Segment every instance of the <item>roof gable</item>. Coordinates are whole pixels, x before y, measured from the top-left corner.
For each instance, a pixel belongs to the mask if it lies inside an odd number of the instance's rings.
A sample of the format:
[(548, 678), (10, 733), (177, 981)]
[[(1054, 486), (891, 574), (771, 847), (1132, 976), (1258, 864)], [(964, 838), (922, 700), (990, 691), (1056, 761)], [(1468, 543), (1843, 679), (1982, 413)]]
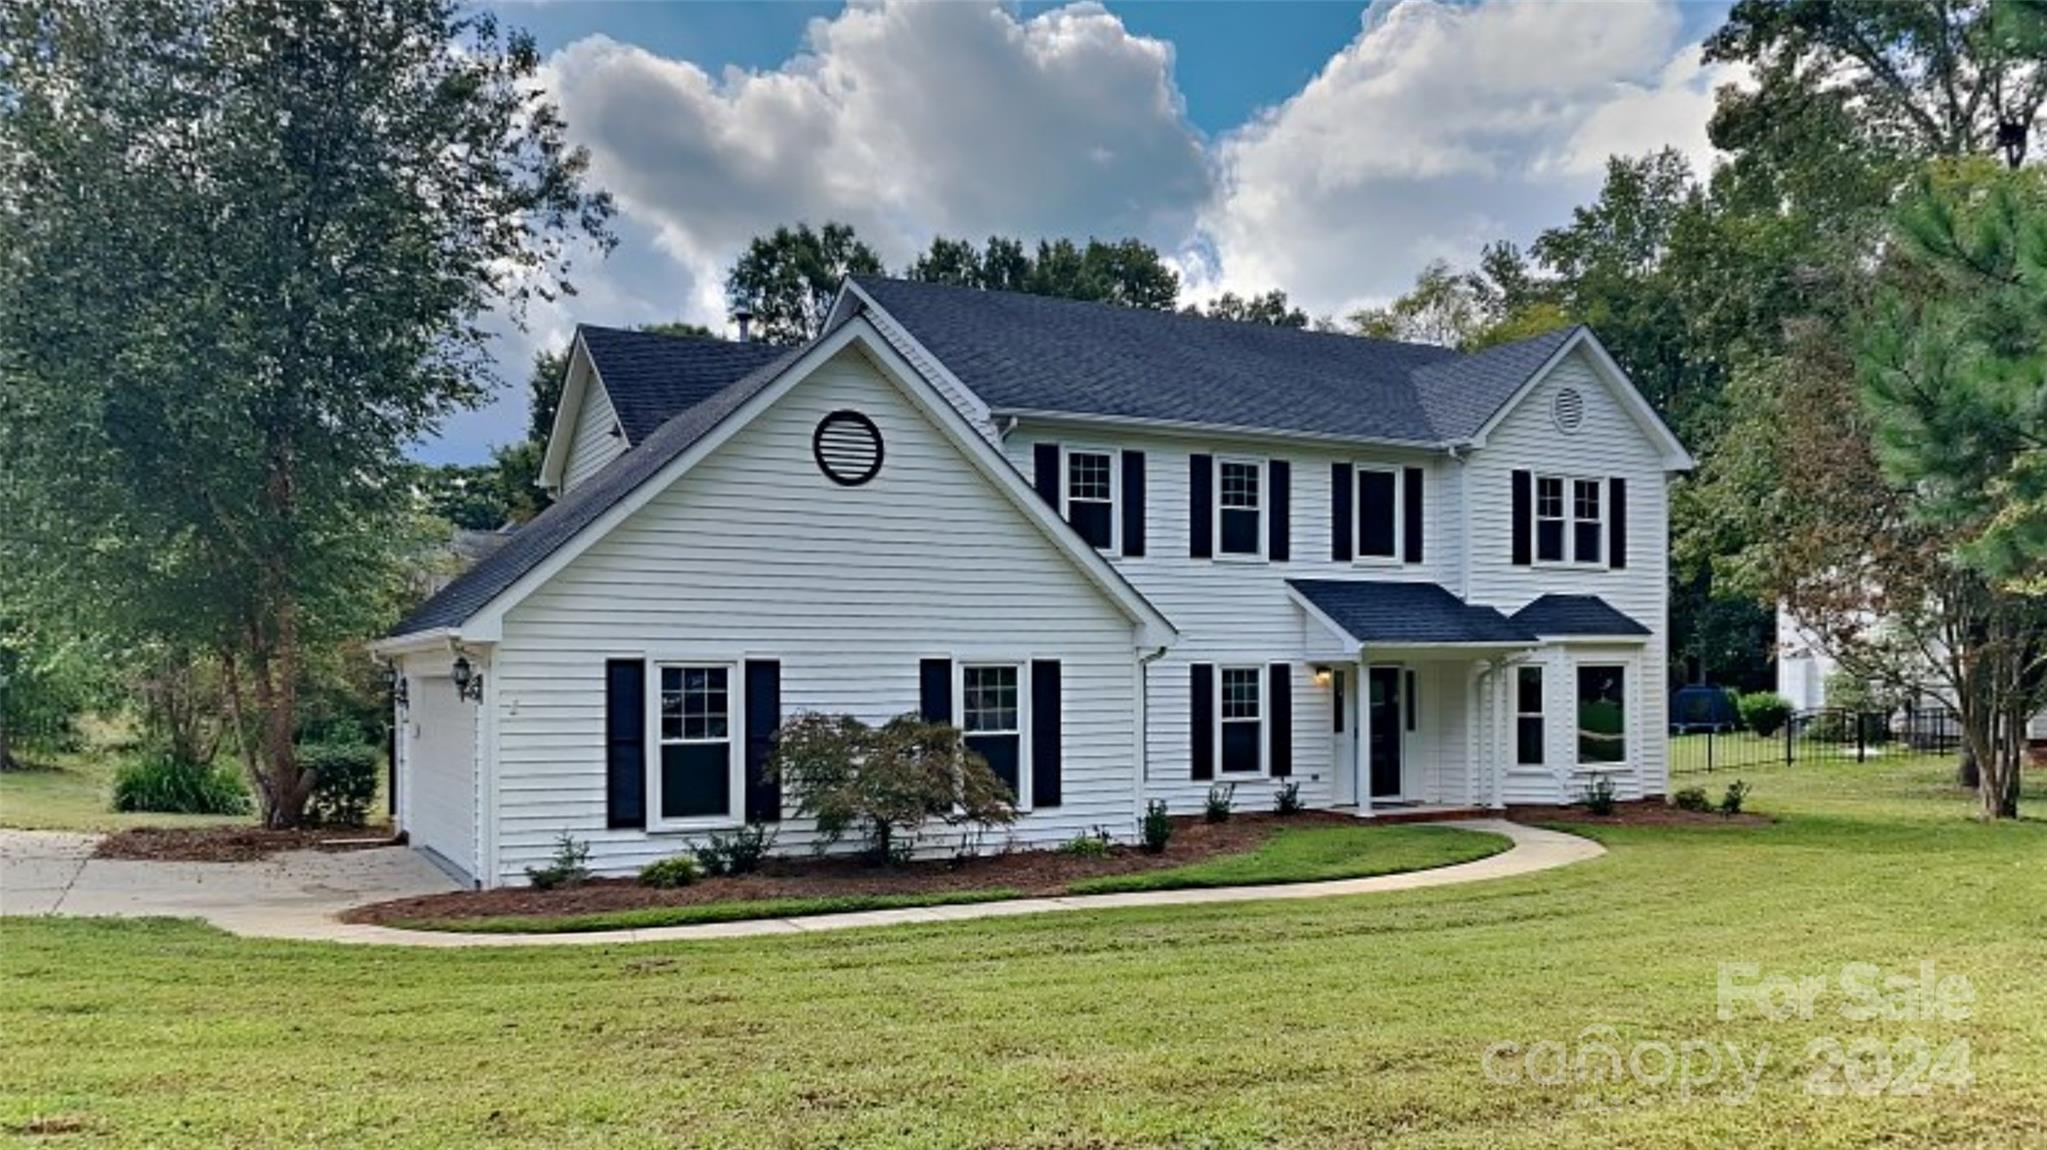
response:
[(1513, 622), (1536, 635), (1544, 637), (1648, 637), (1651, 629), (1594, 595), (1546, 594), (1526, 605), (1512, 616)]
[(492, 640), (505, 612), (593, 541), (603, 536), (842, 349), (855, 343), (962, 451), (969, 461), (992, 482), (1129, 616), (1146, 630), (1148, 641), (1164, 645), (1175, 635), (1170, 622), (1038, 498), (1028, 482), (896, 353), (868, 322), (858, 320), (811, 344), (779, 351), (778, 357), (678, 415), (512, 535), (504, 547), (447, 585), (404, 619), (380, 646), (395, 649), (409, 636), (455, 630), (479, 641)]
[(1333, 630), (1360, 645), (1423, 646), (1437, 645), (1517, 647), (1535, 645), (1536, 636), (1491, 607), (1469, 604), (1435, 583), (1399, 581), (1295, 579), (1287, 581), (1291, 596)]

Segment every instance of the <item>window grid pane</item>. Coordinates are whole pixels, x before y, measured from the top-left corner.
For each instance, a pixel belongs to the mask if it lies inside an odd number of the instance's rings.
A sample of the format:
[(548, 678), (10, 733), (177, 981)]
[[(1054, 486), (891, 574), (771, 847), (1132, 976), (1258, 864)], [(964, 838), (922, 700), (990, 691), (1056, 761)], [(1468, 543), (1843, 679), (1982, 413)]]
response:
[(1596, 481), (1581, 481), (1574, 482), (1574, 515), (1576, 519), (1597, 521), (1600, 517), (1600, 484)]
[(1256, 721), (1260, 716), (1260, 674), (1255, 668), (1225, 668), (1222, 673), (1222, 718), (1226, 721)]
[(662, 667), (660, 708), (661, 738), (664, 742), (722, 742), (729, 739), (729, 672), (726, 667)]
[(1010, 733), (1019, 730), (1019, 670), (1013, 666), (970, 666), (963, 669), (962, 714), (963, 730), (970, 733)]
[(1253, 463), (1223, 461), (1221, 465), (1221, 505), (1226, 508), (1255, 509), (1259, 508), (1259, 466)]
[(1537, 488), (1537, 514), (1539, 518), (1550, 519), (1560, 519), (1564, 517), (1563, 483), (1561, 479), (1546, 477), (1538, 479)]
[(1090, 502), (1109, 502), (1111, 498), (1111, 462), (1108, 454), (1075, 452), (1068, 455), (1068, 496), (1070, 500)]

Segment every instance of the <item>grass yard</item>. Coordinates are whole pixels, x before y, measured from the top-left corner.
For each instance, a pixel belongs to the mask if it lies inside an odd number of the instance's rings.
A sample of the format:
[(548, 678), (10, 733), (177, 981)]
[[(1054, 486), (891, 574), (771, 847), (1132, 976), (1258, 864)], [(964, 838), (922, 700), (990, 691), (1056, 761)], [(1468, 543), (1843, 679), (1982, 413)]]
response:
[(1073, 883), (1071, 893), (1080, 894), (1290, 883), (1356, 878), (1436, 868), (1486, 857), (1509, 848), (1512, 842), (1500, 836), (1446, 827), (1390, 825), (1282, 830), (1257, 850), (1164, 870), (1110, 876)]
[(0, 772), (0, 827), (95, 832), (113, 831), (136, 827), (254, 825), (255, 816), (210, 816), (111, 811), (108, 806), (114, 774), (123, 758), (117, 753), (99, 747), (79, 752), (34, 755), (35, 769)]
[[(1126, 910), (706, 944), (465, 951), (376, 949), (242, 941), (189, 923), (6, 920), (0, 932), (0, 1137), (25, 1145), (846, 1146), (1473, 1146), (2008, 1147), (2047, 1142), (2047, 821), (1988, 827), (1966, 820), (1967, 798), (1945, 787), (1946, 764), (1887, 761), (1744, 773), (1774, 825), (1601, 828), (1608, 856), (1563, 870), (1479, 885), (1332, 900)], [(1810, 1018), (1716, 1017), (1716, 979), (1720, 963), (1755, 963), (1762, 974), (1834, 978), (1846, 963), (1874, 963), (1884, 974), (1965, 976), (1976, 992), (1965, 1019), (1853, 1021), (1824, 997)], [(1587, 1043), (1731, 1043), (1762, 1071), (1752, 1094), (1730, 1101), (1731, 1064), (1709, 1085), (1648, 1079), (1544, 1084), (1511, 1057), (1486, 1065), (1495, 1042), (1581, 1051)], [(1869, 1096), (1807, 1088), (1891, 1087), (1874, 1054), (1895, 1047), (1907, 1069), (1915, 1040), (1943, 1052), (1966, 1040), (1973, 1085)], [(1854, 1074), (1830, 1069), (1828, 1039), (1859, 1055)]]

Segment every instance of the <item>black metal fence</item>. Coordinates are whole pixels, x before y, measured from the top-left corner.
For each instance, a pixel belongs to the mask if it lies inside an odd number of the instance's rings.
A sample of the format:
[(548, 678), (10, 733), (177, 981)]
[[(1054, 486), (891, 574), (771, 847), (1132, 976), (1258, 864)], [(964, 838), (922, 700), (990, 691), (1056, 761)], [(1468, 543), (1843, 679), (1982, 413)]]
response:
[(1826, 708), (1795, 713), (1781, 728), (1765, 733), (1718, 724), (1671, 731), (1669, 738), (1670, 774), (1711, 773), (1751, 766), (1838, 762), (1862, 762), (1902, 754), (1953, 754), (1961, 744), (1959, 721), (1946, 708), (1930, 707), (1878, 713)]

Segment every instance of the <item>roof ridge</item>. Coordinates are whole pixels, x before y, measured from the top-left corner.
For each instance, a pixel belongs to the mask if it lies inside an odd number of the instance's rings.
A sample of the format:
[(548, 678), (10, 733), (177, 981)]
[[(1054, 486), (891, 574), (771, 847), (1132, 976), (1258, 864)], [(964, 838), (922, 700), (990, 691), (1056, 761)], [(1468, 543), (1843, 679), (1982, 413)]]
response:
[(1267, 332), (1329, 340), (1341, 340), (1412, 352), (1438, 353), (1445, 359), (1466, 355), (1457, 349), (1418, 341), (1395, 340), (1335, 331), (1242, 321), (1207, 315), (1177, 307), (1163, 309), (1119, 304), (1104, 300), (1089, 300), (1002, 288), (985, 288), (872, 273), (856, 273), (846, 277), (856, 283), (879, 283), (906, 285), (914, 289), (997, 297), (1043, 304), (1049, 306), (1166, 317), (1176, 321), (1205, 325), (1232, 325), (1233, 329)]

